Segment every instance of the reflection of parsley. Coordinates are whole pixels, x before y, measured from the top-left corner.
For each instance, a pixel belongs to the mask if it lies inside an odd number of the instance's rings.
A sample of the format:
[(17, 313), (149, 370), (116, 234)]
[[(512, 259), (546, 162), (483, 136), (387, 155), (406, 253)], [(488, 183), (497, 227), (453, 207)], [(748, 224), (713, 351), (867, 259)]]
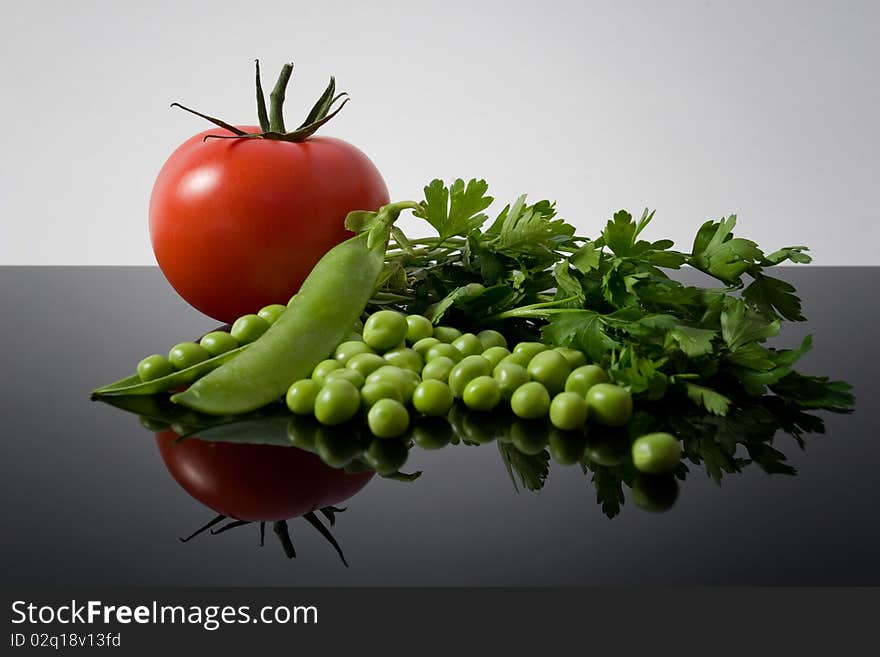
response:
[(501, 456), (515, 489), (520, 491), (513, 473), (516, 473), (522, 486), (528, 490), (535, 491), (539, 490), (543, 487), (549, 473), (549, 454), (544, 450), (535, 455), (528, 455), (521, 452), (511, 445), (499, 442), (498, 447)]

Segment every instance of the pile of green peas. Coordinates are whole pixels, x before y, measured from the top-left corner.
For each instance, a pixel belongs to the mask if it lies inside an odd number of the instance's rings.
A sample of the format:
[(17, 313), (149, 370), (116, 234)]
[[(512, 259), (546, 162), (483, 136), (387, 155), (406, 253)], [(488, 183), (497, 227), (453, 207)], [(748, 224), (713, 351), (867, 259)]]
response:
[(383, 439), (403, 436), (410, 427), (410, 411), (426, 416), (446, 416), (457, 401), (473, 411), (491, 412), (504, 405), (523, 421), (547, 418), (556, 428), (567, 431), (583, 429), (588, 420), (611, 428), (626, 425), (632, 414), (632, 398), (627, 390), (610, 382), (607, 373), (597, 365), (588, 363), (585, 355), (578, 350), (554, 347), (538, 342), (520, 342), (510, 349), (504, 335), (491, 329), (469, 334), (448, 326), (434, 326), (426, 317), (382, 309), (370, 315), (363, 324), (354, 327), (349, 339), (338, 345), (333, 355), (317, 364), (309, 378), (293, 382), (286, 395), (287, 407), (297, 415), (313, 415), (324, 426), (340, 425), (364, 413), (372, 435)]
[(178, 371), (186, 369), (212, 358), (255, 341), (277, 320), (287, 308), (281, 304), (273, 304), (264, 307), (255, 314), (249, 314), (239, 317), (231, 326), (229, 331), (216, 330), (205, 335), (197, 342), (184, 342), (174, 345), (166, 355), (154, 354), (147, 356), (138, 363), (136, 370), (139, 379), (144, 382), (158, 379)]

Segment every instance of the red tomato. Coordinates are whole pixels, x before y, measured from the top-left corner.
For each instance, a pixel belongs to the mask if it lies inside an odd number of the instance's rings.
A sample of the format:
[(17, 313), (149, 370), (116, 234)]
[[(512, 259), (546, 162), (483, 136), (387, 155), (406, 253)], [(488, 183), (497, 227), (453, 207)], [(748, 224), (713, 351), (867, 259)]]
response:
[(371, 471), (350, 474), (342, 470), (329, 467), (315, 455), (295, 447), (253, 444), (210, 442), (191, 438), (177, 443), (179, 436), (170, 429), (156, 434), (157, 445), (167, 468), (177, 483), (196, 499), (213, 510), (229, 518), (255, 522), (281, 520), (300, 516), (327, 506), (338, 504), (359, 492), (375, 474)]
[[(212, 129), (191, 137), (170, 156), (158, 175), (150, 200), (149, 223), (154, 254), (166, 278), (183, 298), (203, 313), (227, 323), (272, 303), (286, 303), (325, 252), (351, 235), (342, 225), (347, 214), (354, 210), (375, 210), (389, 202), (388, 190), (378, 170), (360, 150), (339, 139), (317, 136), (298, 143), (263, 139), (204, 139), (205, 134), (230, 135), (224, 129)], [(256, 126), (238, 126), (247, 132), (260, 132)]]

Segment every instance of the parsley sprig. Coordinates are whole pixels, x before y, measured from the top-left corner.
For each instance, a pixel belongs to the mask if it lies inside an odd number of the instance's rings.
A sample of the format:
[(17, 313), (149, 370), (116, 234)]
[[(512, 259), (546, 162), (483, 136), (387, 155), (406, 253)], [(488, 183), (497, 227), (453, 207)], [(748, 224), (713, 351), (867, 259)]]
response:
[[(376, 306), (389, 306), (429, 316), (435, 323), (448, 322), (460, 327), (498, 329), (514, 339), (539, 339), (555, 345), (577, 348), (608, 369), (613, 380), (648, 401), (674, 395), (722, 418), (743, 405), (743, 400), (771, 394), (805, 409), (850, 410), (854, 401), (847, 383), (798, 373), (793, 366), (812, 345), (809, 337), (796, 349), (779, 349), (767, 343), (779, 334), (783, 321), (804, 321), (802, 305), (792, 285), (766, 272), (781, 263), (810, 263), (806, 246), (788, 246), (766, 255), (754, 241), (735, 236), (736, 216), (704, 223), (697, 232), (690, 253), (674, 250), (672, 240), (649, 241), (642, 236), (655, 217), (647, 208), (637, 219), (624, 209), (614, 214), (595, 239), (576, 235), (574, 227), (557, 216), (555, 204), (547, 200), (529, 203), (525, 194), (503, 208), (492, 220), (486, 212), (493, 202), (486, 181), (457, 179), (448, 185), (436, 179), (425, 187), (422, 201), (402, 203), (431, 225), (438, 236), (411, 241), (399, 230), (393, 231), (385, 269), (372, 303)], [(718, 283), (716, 287), (689, 286), (670, 274), (686, 266), (699, 270)]]

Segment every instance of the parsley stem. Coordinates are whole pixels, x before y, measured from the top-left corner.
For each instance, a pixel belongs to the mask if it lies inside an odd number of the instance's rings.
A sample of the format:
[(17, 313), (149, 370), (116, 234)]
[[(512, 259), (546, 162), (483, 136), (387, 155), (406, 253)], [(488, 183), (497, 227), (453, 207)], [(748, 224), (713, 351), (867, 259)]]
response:
[(491, 316), (489, 320), (496, 320), (512, 318), (544, 318), (552, 314), (568, 312), (574, 309), (564, 308), (559, 308), (553, 307), (564, 303), (576, 300), (577, 296), (572, 296), (566, 298), (540, 303), (533, 304), (516, 308)]

